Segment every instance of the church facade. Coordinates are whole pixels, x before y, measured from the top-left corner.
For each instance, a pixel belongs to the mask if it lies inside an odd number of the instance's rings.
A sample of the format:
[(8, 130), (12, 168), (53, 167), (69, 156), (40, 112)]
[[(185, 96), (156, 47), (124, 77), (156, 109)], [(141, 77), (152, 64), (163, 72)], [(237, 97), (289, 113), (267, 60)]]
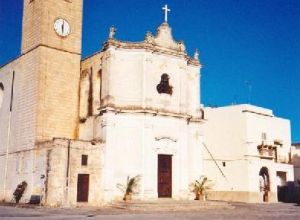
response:
[[(128, 177), (140, 176), (139, 192), (134, 195), (134, 199), (151, 200), (160, 198), (193, 199), (194, 195), (189, 191), (189, 184), (205, 173), (211, 178), (218, 177), (218, 171), (214, 161), (205, 160), (207, 153), (206, 138), (215, 155), (222, 154), (218, 144), (212, 143), (226, 133), (215, 133), (216, 129), (209, 129), (214, 117), (206, 118), (201, 104), (200, 89), (201, 67), (198, 51), (191, 58), (187, 53), (183, 41), (174, 40), (171, 28), (167, 22), (167, 7), (164, 21), (157, 29), (156, 33), (145, 33), (145, 38), (139, 42), (118, 41), (115, 27), (109, 30), (108, 37), (100, 51), (82, 60), (81, 55), (82, 14), (83, 0), (24, 0), (22, 40), (22, 51), (19, 57), (0, 68), (0, 201), (11, 201), (13, 193), (18, 184), (25, 180), (28, 185), (21, 202), (28, 200), (34, 195), (39, 195), (43, 204), (51, 206), (101, 205), (116, 200), (122, 200), (123, 194), (118, 185), (125, 185)], [(234, 200), (234, 197), (227, 197), (233, 190), (217, 182), (216, 189), (212, 198)], [(255, 195), (260, 192), (255, 179), (253, 187), (236, 187), (246, 194), (249, 190)], [(263, 201), (263, 196), (252, 199), (244, 197), (243, 201)], [(272, 201), (276, 201), (276, 187), (271, 190), (275, 195)], [(250, 180), (254, 174), (256, 179), (258, 173), (254, 172), (248, 175)], [(260, 163), (266, 158), (260, 158), (254, 163)], [(285, 140), (286, 148), (291, 141)], [(273, 166), (271, 162), (265, 166)], [(290, 128), (284, 127), (284, 132)]]
[(81, 204), (98, 205), (117, 199), (122, 199), (123, 193), (116, 185), (126, 183), (127, 177), (141, 175), (139, 192), (136, 199), (156, 199), (160, 197), (169, 197), (177, 199), (187, 199), (192, 196), (188, 188), (191, 181), (199, 177), (202, 173), (201, 125), (203, 121), (200, 105), (200, 65), (197, 52), (192, 59), (186, 54), (184, 42), (176, 42), (173, 38), (171, 29), (167, 22), (159, 26), (156, 34), (147, 33), (144, 40), (137, 43), (123, 42), (115, 39), (115, 28), (111, 28), (108, 38), (100, 52), (81, 61), (82, 0), (67, 1), (41, 0), (30, 1), (25, 0), (22, 39), (22, 56), (0, 68), (0, 78), (3, 94), (0, 117), (1, 124), (0, 155), (1, 170), (0, 187), (0, 198), (10, 202), (14, 190), (20, 182), (26, 181), (28, 186), (23, 199), (28, 199), (33, 195), (43, 195), (43, 203), (50, 205), (72, 205)]

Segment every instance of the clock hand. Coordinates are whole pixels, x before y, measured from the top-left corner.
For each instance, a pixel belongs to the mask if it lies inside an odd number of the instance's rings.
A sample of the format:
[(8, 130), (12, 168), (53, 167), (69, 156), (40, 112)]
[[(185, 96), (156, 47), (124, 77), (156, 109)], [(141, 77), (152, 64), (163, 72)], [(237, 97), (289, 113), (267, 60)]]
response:
[(62, 34), (64, 34), (64, 22), (63, 20), (62, 29)]

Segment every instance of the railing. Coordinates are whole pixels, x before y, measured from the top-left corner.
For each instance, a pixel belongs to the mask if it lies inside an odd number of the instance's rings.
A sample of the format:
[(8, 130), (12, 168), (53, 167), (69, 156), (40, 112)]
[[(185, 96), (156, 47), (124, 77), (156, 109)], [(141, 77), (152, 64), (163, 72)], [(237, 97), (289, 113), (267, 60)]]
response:
[(263, 158), (270, 159), (276, 159), (276, 147), (269, 145), (260, 145), (256, 148), (258, 149), (259, 156)]
[(282, 152), (282, 154), (279, 152), (277, 151), (279, 150), (277, 146), (269, 145), (264, 145), (262, 144), (257, 146), (258, 153), (261, 158), (267, 159), (271, 159), (278, 163), (291, 163), (290, 155)]

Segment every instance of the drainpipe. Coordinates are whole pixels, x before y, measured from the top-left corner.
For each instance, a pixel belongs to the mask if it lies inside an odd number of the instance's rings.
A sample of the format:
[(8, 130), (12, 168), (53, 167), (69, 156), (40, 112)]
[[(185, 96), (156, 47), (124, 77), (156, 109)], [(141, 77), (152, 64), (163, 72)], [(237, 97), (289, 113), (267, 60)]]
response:
[(71, 141), (72, 140), (68, 139), (67, 157), (67, 162), (66, 177), (66, 203), (66, 204), (64, 205), (69, 206), (69, 175), (70, 171), (69, 173), (70, 163), (70, 151)]
[(15, 71), (13, 71), (12, 81), (11, 88), (10, 108), (8, 122), (7, 140), (6, 151), (5, 169), (4, 172), (4, 187), (3, 185), (4, 200), (6, 197), (6, 184), (7, 180), (8, 162), (9, 148), (10, 144), (11, 126), (12, 107), (13, 99), (14, 81), (15, 75)]

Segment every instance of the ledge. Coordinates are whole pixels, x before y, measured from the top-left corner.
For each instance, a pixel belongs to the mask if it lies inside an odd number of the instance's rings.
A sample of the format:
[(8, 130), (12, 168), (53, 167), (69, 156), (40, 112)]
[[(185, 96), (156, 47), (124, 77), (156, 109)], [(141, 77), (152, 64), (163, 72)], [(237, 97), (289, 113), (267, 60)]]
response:
[(155, 116), (159, 115), (160, 116), (167, 116), (182, 119), (187, 120), (187, 123), (193, 122), (200, 123), (200, 122), (204, 123), (205, 121), (206, 120), (201, 117), (195, 117), (187, 114), (183, 114), (171, 112), (164, 111), (157, 109), (138, 108), (132, 107), (133, 108), (116, 107), (108, 105), (108, 106), (103, 107), (98, 109), (99, 111), (99, 115), (97, 116), (100, 116), (107, 112), (112, 112), (116, 114), (123, 113), (127, 113), (131, 114), (132, 113), (149, 114)]

